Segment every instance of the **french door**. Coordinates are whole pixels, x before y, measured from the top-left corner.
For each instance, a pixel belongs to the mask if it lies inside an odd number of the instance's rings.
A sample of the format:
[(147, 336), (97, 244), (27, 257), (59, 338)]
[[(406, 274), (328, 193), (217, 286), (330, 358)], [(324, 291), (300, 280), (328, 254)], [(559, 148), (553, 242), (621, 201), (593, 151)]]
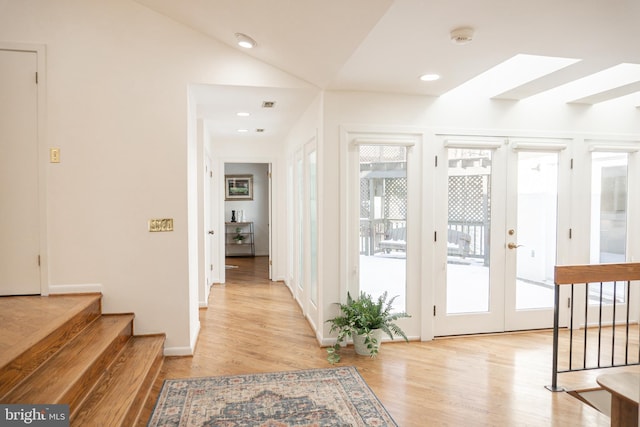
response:
[(442, 266), (437, 277), (435, 297), (435, 336), (494, 332), (551, 327), (553, 323), (553, 270), (558, 260), (560, 239), (559, 227), (566, 222), (567, 201), (558, 198), (558, 190), (568, 184), (568, 160), (565, 153), (566, 143), (545, 141), (517, 141), (504, 138), (476, 138), (472, 140), (446, 138), (444, 142), (438, 175), (439, 200), (447, 200), (437, 208), (438, 223), (436, 242), (436, 263)]

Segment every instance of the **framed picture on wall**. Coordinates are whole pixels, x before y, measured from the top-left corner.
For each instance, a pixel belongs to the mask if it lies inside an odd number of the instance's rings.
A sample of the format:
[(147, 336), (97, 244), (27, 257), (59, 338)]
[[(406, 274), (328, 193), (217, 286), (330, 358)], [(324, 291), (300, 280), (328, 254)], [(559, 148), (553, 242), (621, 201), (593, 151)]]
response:
[(225, 200), (253, 200), (253, 175), (225, 175)]

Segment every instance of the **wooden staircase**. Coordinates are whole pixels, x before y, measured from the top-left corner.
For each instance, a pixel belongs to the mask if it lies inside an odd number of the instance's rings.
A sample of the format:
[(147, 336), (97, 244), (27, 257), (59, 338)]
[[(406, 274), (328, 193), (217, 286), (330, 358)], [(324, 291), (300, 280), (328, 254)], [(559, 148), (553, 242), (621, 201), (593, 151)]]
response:
[(101, 294), (41, 297), (0, 297), (0, 403), (39, 404), (69, 404), (71, 426), (103, 425), (108, 426), (128, 426), (135, 425), (163, 362), (164, 335), (133, 336), (133, 314), (101, 314)]

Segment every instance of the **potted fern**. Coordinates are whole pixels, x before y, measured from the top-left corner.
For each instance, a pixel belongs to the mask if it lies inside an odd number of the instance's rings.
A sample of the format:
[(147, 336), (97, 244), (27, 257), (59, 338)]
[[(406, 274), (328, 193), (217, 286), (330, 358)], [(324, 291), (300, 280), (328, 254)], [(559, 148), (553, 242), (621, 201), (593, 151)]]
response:
[(375, 300), (367, 293), (361, 292), (359, 299), (353, 299), (348, 292), (346, 304), (338, 303), (342, 314), (326, 321), (331, 324), (330, 332), (338, 331), (336, 344), (327, 349), (328, 355), (327, 359), (332, 364), (339, 362), (340, 358), (339, 350), (348, 337), (352, 337), (357, 354), (368, 355), (373, 358), (378, 354), (382, 336), (384, 332), (393, 340), (395, 336), (400, 336), (408, 341), (407, 336), (395, 322), (401, 318), (411, 317), (405, 312), (393, 313), (392, 306), (397, 296), (387, 301), (388, 293), (385, 292)]

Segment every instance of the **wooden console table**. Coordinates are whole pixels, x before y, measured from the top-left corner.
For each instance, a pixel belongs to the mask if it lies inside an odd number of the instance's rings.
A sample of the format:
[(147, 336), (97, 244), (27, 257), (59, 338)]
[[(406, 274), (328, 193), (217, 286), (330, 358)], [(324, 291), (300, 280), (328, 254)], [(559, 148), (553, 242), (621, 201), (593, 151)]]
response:
[(605, 374), (601, 375), (596, 378), (597, 383), (611, 394), (611, 427), (638, 427), (638, 419), (640, 396), (640, 372), (623, 372), (621, 373)]

